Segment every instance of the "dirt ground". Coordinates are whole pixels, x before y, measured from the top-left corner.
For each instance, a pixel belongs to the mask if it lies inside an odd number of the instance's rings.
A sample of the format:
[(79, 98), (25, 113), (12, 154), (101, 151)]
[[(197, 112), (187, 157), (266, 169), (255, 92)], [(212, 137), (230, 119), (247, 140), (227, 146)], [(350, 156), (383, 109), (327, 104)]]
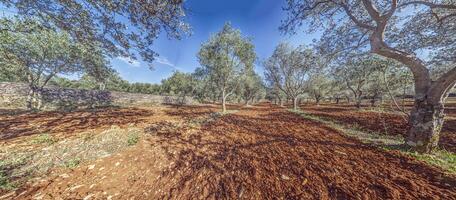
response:
[[(382, 134), (395, 135), (399, 134), (405, 137), (407, 136), (407, 131), (409, 127), (407, 120), (402, 116), (398, 114), (385, 112), (372, 111), (366, 110), (370, 107), (360, 110), (356, 109), (354, 106), (344, 105), (329, 104), (317, 106), (313, 104), (302, 105), (301, 108), (304, 112), (317, 116), (325, 118), (339, 122), (343, 124), (354, 126), (363, 130), (377, 132)], [(456, 152), (456, 113), (453, 108), (456, 108), (456, 105), (451, 105), (446, 110), (446, 117), (439, 142), (441, 147), (452, 152)]]
[(394, 151), (388, 152), (363, 144), (319, 123), (307, 120), (283, 109), (266, 104), (243, 108), (239, 112), (221, 116), (212, 114), (215, 108), (189, 107), (178, 109), (168, 109), (163, 112), (171, 118), (148, 123), (144, 121), (144, 135), (138, 144), (114, 155), (83, 164), (73, 169), (55, 169), (49, 177), (38, 180), (11, 194), (7, 198), (24, 199), (219, 199), (456, 199), (456, 177), (444, 174), (441, 169), (430, 166)]

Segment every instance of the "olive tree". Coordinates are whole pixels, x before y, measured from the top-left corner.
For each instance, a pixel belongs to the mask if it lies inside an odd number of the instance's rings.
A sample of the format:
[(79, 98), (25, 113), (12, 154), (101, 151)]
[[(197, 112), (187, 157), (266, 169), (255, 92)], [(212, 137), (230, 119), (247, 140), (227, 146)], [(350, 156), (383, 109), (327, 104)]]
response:
[(293, 107), (296, 111), (299, 96), (306, 92), (306, 83), (308, 79), (308, 74), (312, 68), (317, 65), (315, 55), (312, 49), (302, 46), (295, 48), (286, 43), (281, 43), (276, 48), (271, 57), (264, 62), (265, 74), (266, 79), (271, 81), (273, 86), (279, 89), (293, 100)]
[(90, 46), (86, 46), (80, 43), (74, 42), (66, 32), (59, 32), (43, 28), (41, 23), (32, 20), (6, 19), (1, 19), (0, 24), (0, 65), (16, 69), (25, 76), (30, 89), (27, 98), (27, 107), (30, 109), (40, 109), (41, 105), (41, 93), (43, 89), (51, 79), (57, 75), (66, 75), (85, 72), (95, 73), (91, 75), (101, 75), (93, 72), (109, 71), (108, 65), (100, 50)]
[(319, 72), (315, 72), (317, 73), (312, 73), (308, 82), (308, 86), (307, 90), (310, 96), (314, 98), (316, 104), (319, 105), (321, 100), (328, 96), (331, 91), (332, 87), (334, 87), (331, 80), (328, 78), (327, 74)]
[(338, 66), (334, 69), (335, 78), (347, 88), (352, 94), (354, 98), (356, 107), (359, 108), (361, 107), (362, 100), (365, 96), (367, 91), (367, 86), (368, 86), (372, 75), (376, 70), (377, 66), (373, 62), (372, 58), (361, 57), (359, 58), (354, 58), (345, 63)]
[(221, 31), (210, 37), (210, 38), (207, 42), (203, 44), (198, 54), (199, 61), (203, 68), (204, 73), (217, 88), (220, 92), (220, 96), (222, 101), (222, 108), (223, 112), (226, 112), (226, 100), (231, 95), (240, 87), (241, 81), (247, 72), (251, 71), (256, 57), (251, 39), (242, 37), (240, 30), (233, 28), (230, 23), (226, 23)]
[(22, 17), (29, 18), (33, 18), (40, 21), (48, 29), (56, 29), (67, 32), (70, 38), (79, 43), (99, 45), (103, 54), (113, 57), (121, 56), (136, 59), (138, 54), (146, 62), (152, 63), (157, 53), (152, 50), (152, 44), (159, 34), (164, 31), (172, 38), (179, 38), (189, 32), (189, 26), (184, 22), (185, 12), (183, 0), (152, 0), (148, 1), (144, 0), (127, 1), (107, 0), (80, 0), (76, 1), (46, 0), (0, 0), (0, 7), (8, 9)]
[(193, 95), (193, 91), (195, 90), (195, 81), (192, 75), (188, 73), (178, 72), (180, 71), (175, 71), (172, 76), (166, 79), (162, 80), (161, 85), (161, 92), (162, 94), (173, 95), (178, 97), (178, 103), (181, 104), (185, 103), (185, 100), (187, 96), (189, 96)]
[[(456, 72), (454, 50), (456, 50), (456, 5), (453, 1), (439, 0), (434, 1), (396, 0), (383, 1), (379, 0), (288, 0), (288, 5), (285, 9), (288, 13), (288, 17), (280, 28), (285, 32), (295, 32), (296, 28), (305, 23), (311, 24), (309, 31), (314, 31), (320, 28), (324, 29), (326, 33), (323, 38), (329, 48), (336, 51), (353, 50), (369, 50), (373, 53), (395, 60), (405, 65), (413, 73), (415, 94), (414, 107), (409, 118), (410, 130), (405, 143), (420, 152), (429, 152), (437, 147), (440, 133), (444, 119), (444, 101), (456, 81)], [(430, 66), (446, 64), (452, 66), (445, 73), (433, 79), (429, 70)], [(429, 51), (419, 56), (424, 50)]]
[(242, 79), (241, 94), (242, 98), (244, 101), (246, 105), (247, 105), (254, 100), (263, 98), (265, 91), (264, 85), (261, 77), (253, 71), (246, 73), (243, 80)]

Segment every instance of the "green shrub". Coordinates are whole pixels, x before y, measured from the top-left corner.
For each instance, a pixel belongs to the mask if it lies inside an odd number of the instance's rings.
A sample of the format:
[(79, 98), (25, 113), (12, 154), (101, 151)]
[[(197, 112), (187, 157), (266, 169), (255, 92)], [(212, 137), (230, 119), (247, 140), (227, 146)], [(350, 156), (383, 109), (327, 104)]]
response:
[(136, 144), (137, 144), (138, 140), (139, 142), (139, 137), (138, 133), (134, 132), (135, 133), (130, 133), (128, 136), (128, 141), (127, 139), (128, 146), (132, 146)]

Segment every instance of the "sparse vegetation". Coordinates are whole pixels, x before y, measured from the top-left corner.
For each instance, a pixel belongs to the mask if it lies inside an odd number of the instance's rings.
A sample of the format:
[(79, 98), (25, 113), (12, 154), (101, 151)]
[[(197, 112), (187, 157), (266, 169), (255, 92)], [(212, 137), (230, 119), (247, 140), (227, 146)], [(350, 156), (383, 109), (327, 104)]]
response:
[(58, 141), (51, 135), (47, 133), (44, 134), (41, 134), (36, 136), (36, 137), (33, 138), (31, 142), (34, 144), (44, 144), (51, 145)]
[(134, 132), (135, 133), (129, 133), (127, 142), (128, 144), (128, 146), (132, 146), (138, 143), (139, 139), (139, 137), (138, 133)]

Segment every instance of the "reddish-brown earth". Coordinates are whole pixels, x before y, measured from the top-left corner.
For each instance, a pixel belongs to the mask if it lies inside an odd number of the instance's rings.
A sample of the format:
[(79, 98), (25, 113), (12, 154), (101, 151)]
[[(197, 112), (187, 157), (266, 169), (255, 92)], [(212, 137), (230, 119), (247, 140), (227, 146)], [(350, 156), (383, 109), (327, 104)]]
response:
[(211, 113), (194, 107), (168, 113), (174, 115), (183, 117), (183, 122), (166, 121), (152, 124), (145, 128), (146, 136), (135, 146), (121, 153), (86, 164), (72, 170), (67, 169), (57, 170), (51, 176), (28, 186), (23, 191), (18, 191), (15, 198), (20, 199), (40, 198), (45, 199), (153, 199), (349, 199), (456, 199), (456, 177), (446, 175), (438, 168), (427, 165), (412, 158), (404, 156), (397, 152), (388, 152), (363, 144), (319, 123), (304, 119), (281, 108), (272, 107), (268, 104), (243, 109), (236, 113), (219, 117), (198, 127), (191, 126), (189, 116), (199, 117), (207, 116)]
[[(358, 110), (352, 106), (330, 104), (332, 105), (322, 105), (318, 106), (312, 105), (305, 105), (300, 107), (306, 113), (332, 120), (336, 121), (342, 124), (353, 126), (368, 131), (372, 131), (383, 134), (407, 136), (407, 131), (409, 127), (407, 120), (402, 116), (398, 114), (382, 112), (378, 112), (363, 110)], [(456, 152), (456, 114), (450, 112), (450, 109), (446, 109), (446, 113), (448, 117), (445, 121), (439, 143), (441, 147), (449, 151)]]

